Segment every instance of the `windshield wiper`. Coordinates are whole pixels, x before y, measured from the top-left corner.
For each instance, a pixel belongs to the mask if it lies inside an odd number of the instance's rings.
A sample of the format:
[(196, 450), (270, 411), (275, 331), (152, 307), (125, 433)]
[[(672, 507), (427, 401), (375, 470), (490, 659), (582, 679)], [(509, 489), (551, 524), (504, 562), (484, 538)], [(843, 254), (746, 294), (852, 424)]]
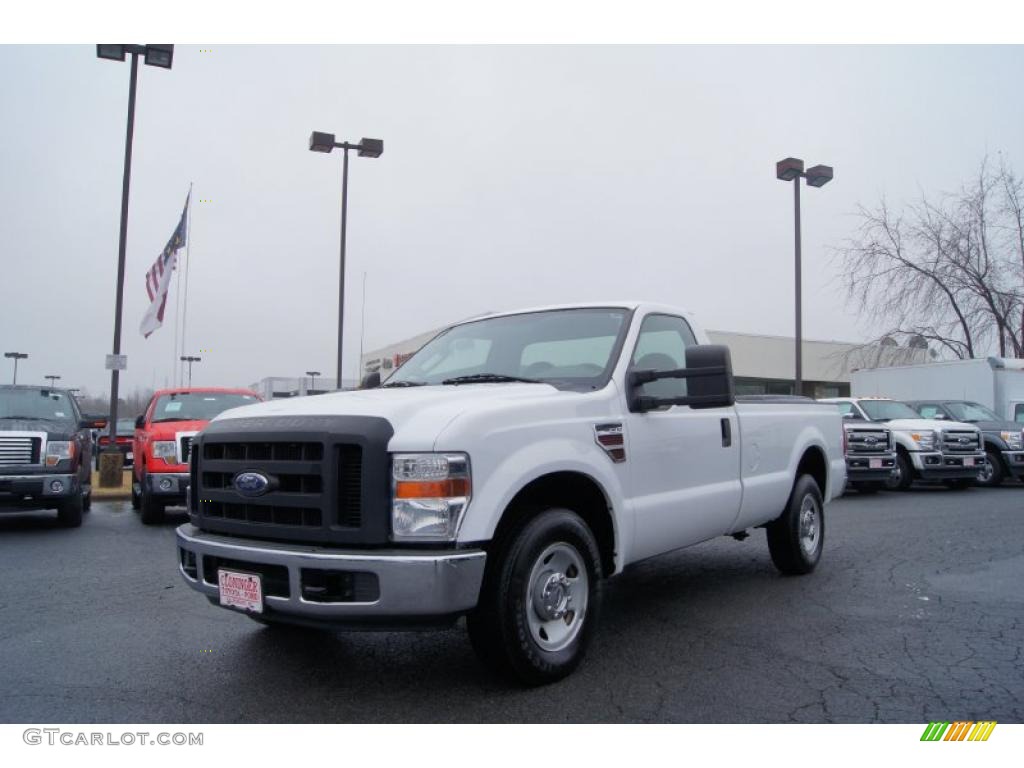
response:
[(0, 418), (9, 419), (32, 420), (39, 420), (54, 421), (54, 418), (22, 415), (12, 415), (10, 416), (4, 416)]
[(535, 379), (491, 373), (480, 373), (455, 377), (443, 380), (441, 384), (448, 385), (455, 385), (467, 383), (508, 383), (515, 382), (541, 384), (546, 382)]
[(420, 382), (408, 380), (402, 380), (383, 384), (381, 388), (413, 387), (418, 386), (425, 386), (426, 382)]
[(171, 417), (167, 418), (155, 419), (150, 423), (159, 423), (179, 421), (188, 421), (193, 419), (178, 417)]

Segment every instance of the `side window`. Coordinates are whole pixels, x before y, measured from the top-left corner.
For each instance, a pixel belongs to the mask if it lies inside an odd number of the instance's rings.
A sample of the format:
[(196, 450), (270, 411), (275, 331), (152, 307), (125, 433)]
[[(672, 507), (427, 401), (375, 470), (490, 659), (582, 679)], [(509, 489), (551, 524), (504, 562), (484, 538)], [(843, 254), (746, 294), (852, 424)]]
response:
[(939, 408), (934, 405), (922, 405), (922, 406), (915, 408), (923, 418), (932, 419), (939, 412)]
[[(689, 326), (684, 319), (674, 316), (653, 314), (647, 316), (642, 323), (637, 342), (631, 361), (631, 370), (646, 370), (663, 371), (686, 368), (685, 356), (686, 348), (697, 343)], [(674, 398), (686, 396), (686, 381), (681, 379), (663, 379), (645, 384), (640, 389), (640, 395), (661, 398)]]
[(844, 417), (852, 413), (854, 418), (858, 418), (857, 414), (854, 411), (852, 403), (846, 402), (838, 402), (837, 405), (839, 412)]
[(1014, 412), (1014, 421), (1018, 423), (1024, 423), (1024, 404), (1016, 404)]

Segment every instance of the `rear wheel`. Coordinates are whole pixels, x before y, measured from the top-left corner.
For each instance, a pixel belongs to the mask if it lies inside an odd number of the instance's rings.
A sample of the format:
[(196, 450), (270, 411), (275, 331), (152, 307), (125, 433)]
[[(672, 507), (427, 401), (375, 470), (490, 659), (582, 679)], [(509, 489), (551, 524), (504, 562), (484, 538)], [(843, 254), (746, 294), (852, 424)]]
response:
[(157, 499), (143, 490), (141, 497), (141, 519), (144, 525), (156, 525), (164, 522), (164, 515), (165, 507), (163, 501)]
[(59, 522), (62, 527), (78, 527), (82, 524), (83, 506), (83, 498), (80, 493), (71, 498), (60, 502), (57, 512)]
[(556, 681), (570, 674), (581, 662), (595, 629), (600, 601), (601, 564), (596, 539), (586, 523), (575, 513), (566, 509), (549, 509), (530, 520), (499, 542), (485, 577), (478, 607), (466, 619), (472, 646), (482, 661), (496, 671), (530, 685), (540, 685)]
[(809, 573), (815, 568), (822, 554), (825, 531), (822, 496), (817, 484), (810, 475), (802, 475), (797, 479), (785, 510), (781, 516), (767, 526), (767, 535), (770, 554), (773, 562), (780, 572), (787, 575), (799, 575)]
[(984, 461), (981, 468), (978, 473), (976, 484), (983, 487), (995, 487), (1001, 485), (1005, 478), (1006, 474), (1001, 458), (998, 452), (993, 450), (987, 450)]

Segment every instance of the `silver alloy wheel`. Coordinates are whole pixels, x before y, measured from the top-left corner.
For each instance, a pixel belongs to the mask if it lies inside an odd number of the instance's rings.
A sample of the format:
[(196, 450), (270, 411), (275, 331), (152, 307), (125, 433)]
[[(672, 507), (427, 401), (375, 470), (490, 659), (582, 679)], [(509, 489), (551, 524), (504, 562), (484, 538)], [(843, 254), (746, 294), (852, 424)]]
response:
[(977, 478), (979, 482), (986, 484), (992, 481), (994, 473), (994, 470), (991, 462), (987, 454), (986, 454), (978, 473)]
[(568, 646), (578, 635), (585, 620), (589, 594), (589, 576), (582, 557), (574, 546), (565, 542), (557, 542), (545, 548), (534, 563), (526, 587), (526, 600), (527, 622), (534, 641), (545, 651), (559, 651)]
[(811, 494), (807, 494), (803, 497), (799, 514), (799, 534), (801, 547), (805, 555), (810, 559), (814, 558), (821, 536), (821, 510), (815, 498)]

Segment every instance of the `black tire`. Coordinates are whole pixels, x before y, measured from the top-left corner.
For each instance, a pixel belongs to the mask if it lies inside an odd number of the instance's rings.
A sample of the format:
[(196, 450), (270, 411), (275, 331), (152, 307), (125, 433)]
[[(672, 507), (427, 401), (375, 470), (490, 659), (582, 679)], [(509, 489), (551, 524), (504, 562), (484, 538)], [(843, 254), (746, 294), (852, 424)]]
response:
[[(825, 531), (824, 506), (820, 489), (814, 479), (807, 474), (797, 478), (783, 514), (767, 526), (767, 537), (771, 559), (778, 570), (785, 575), (802, 575), (813, 571), (820, 559), (823, 548)], [(813, 537), (809, 550), (805, 535)]]
[(977, 481), (973, 479), (958, 479), (956, 480), (947, 480), (943, 481), (943, 485), (950, 490), (962, 491), (972, 487)]
[(83, 511), (88, 513), (91, 509), (91, 489), (83, 496)]
[(999, 452), (991, 449), (987, 449), (985, 459), (986, 465), (979, 472), (975, 484), (981, 487), (996, 487), (1002, 484), (1006, 477), (1006, 471)]
[[(136, 491), (136, 487), (134, 473), (132, 477), (131, 500), (132, 510), (139, 511), (141, 507), (141, 494)], [(140, 481), (140, 486), (143, 484)]]
[(58, 521), (61, 526), (66, 527), (78, 527), (82, 524), (83, 508), (83, 498), (80, 493), (71, 498), (60, 502), (57, 511)]
[(157, 525), (163, 523), (165, 518), (164, 515), (165, 507), (164, 502), (157, 499), (143, 490), (141, 497), (141, 502), (140, 506), (142, 523), (146, 525)]
[(903, 450), (897, 451), (896, 464), (896, 472), (886, 486), (891, 490), (904, 491), (909, 489), (914, 479), (914, 470), (908, 456)]
[[(482, 661), (496, 672), (530, 686), (552, 683), (567, 676), (580, 664), (596, 629), (600, 606), (602, 569), (597, 542), (589, 527), (576, 513), (566, 509), (548, 509), (515, 528), (496, 542), (490, 555), (478, 606), (466, 619), (472, 646)], [(559, 606), (566, 609), (564, 616), (551, 619), (537, 630), (537, 622), (544, 621), (533, 600), (540, 600), (539, 589), (530, 587), (531, 575), (535, 576), (534, 585), (540, 585), (545, 578), (566, 577), (556, 588), (556, 596), (564, 596), (563, 585), (577, 584), (577, 598), (587, 597), (585, 607), (579, 615), (560, 599)], [(546, 625), (558, 630), (568, 621), (564, 646), (544, 648), (544, 637), (554, 645), (559, 641), (546, 635)], [(571, 563), (565, 571), (547, 572), (542, 569), (556, 557)], [(582, 574), (573, 561), (583, 564), (587, 581), (582, 585), (578, 580)]]

